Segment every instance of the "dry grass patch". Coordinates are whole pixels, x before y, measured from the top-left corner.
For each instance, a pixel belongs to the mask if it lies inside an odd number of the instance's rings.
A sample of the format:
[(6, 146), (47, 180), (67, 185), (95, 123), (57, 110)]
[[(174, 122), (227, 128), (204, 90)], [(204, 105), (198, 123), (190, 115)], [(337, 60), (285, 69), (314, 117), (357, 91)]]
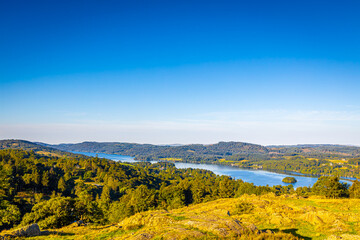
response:
[[(116, 225), (102, 226), (91, 226), (79, 227), (69, 226), (55, 231), (46, 236), (40, 236), (32, 239), (162, 239), (328, 239), (335, 239), (340, 236), (344, 239), (359, 239), (357, 235), (360, 231), (360, 200), (352, 199), (326, 199), (315, 197), (306, 199), (293, 195), (286, 195), (278, 197), (273, 194), (268, 194), (263, 196), (245, 195), (239, 198), (223, 199), (168, 211), (161, 210), (139, 213), (124, 220)], [(243, 211), (237, 212), (238, 204), (242, 204)], [(252, 211), (246, 211), (247, 205)]]

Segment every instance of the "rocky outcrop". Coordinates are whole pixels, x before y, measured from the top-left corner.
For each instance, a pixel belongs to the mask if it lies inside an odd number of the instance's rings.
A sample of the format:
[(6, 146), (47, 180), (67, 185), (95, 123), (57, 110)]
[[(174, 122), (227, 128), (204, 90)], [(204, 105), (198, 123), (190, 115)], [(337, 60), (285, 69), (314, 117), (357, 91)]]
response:
[(33, 223), (35, 224), (28, 225), (17, 230), (11, 234), (17, 237), (23, 237), (21, 236), (28, 237), (41, 235), (41, 232), (39, 227), (37, 223)]

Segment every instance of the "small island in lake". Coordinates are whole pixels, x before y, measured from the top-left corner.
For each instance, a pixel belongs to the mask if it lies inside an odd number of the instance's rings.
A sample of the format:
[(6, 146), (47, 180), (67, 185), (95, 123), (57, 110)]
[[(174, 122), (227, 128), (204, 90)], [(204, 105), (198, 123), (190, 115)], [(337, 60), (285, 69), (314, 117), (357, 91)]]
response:
[(285, 177), (282, 181), (282, 182), (287, 183), (295, 183), (298, 181), (293, 177)]

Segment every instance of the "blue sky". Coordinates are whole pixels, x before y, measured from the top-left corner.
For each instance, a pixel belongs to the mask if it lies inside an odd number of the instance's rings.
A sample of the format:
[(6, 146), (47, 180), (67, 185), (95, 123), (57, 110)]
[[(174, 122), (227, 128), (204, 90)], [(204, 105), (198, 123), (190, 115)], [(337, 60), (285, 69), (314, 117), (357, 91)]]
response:
[(16, 138), (53, 143), (86, 141), (119, 141), (161, 144), (168, 143), (213, 143), (219, 141), (242, 141), (265, 144), (331, 143), (360, 145), (360, 22), (358, 11), (360, 4), (356, 1), (333, 1), (15, 1), (0, 1), (0, 138)]

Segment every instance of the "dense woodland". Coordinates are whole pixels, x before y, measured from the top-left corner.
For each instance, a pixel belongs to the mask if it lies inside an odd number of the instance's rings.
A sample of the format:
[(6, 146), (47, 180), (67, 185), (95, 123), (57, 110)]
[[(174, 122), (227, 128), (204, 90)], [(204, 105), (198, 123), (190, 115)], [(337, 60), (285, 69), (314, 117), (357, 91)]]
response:
[[(307, 145), (285, 146), (270, 146), (266, 147), (249, 143), (235, 142), (220, 142), (216, 144), (206, 145), (197, 144), (176, 146), (166, 146), (146, 144), (100, 142), (86, 142), (75, 144), (69, 144), (51, 145), (40, 143), (36, 143), (20, 140), (2, 140), (0, 143), (0, 149), (5, 148), (17, 148), (39, 152), (49, 152), (54, 156), (62, 154), (60, 150), (67, 151), (93, 152), (102, 153), (127, 155), (135, 157), (138, 160), (148, 161), (152, 160), (165, 161), (177, 161), (197, 163), (207, 163), (229, 165), (236, 166), (241, 168), (262, 169), (270, 171), (284, 172), (296, 172), (304, 174), (319, 176), (333, 176), (360, 178), (360, 147), (353, 146), (333, 145)], [(65, 153), (69, 156), (77, 156), (70, 153)]]
[(247, 154), (264, 155), (268, 154), (268, 149), (262, 146), (248, 143), (236, 142), (220, 142), (217, 144), (207, 145), (197, 144), (173, 146), (128, 143), (112, 143), (85, 142), (77, 144), (47, 145), (61, 150), (68, 151), (91, 152), (126, 155), (135, 157), (140, 160), (157, 160), (163, 158), (180, 158), (189, 161), (213, 161), (226, 156), (230, 156), (236, 154)]
[(43, 144), (43, 145), (66, 151), (75, 151), (92, 152), (127, 155), (141, 158), (144, 157), (156, 158), (167, 157), (175, 157), (189, 159), (193, 157), (204, 157), (204, 156), (216, 158), (236, 155), (251, 156), (251, 154), (255, 158), (269, 159), (277, 156), (280, 158), (283, 156), (300, 155), (311, 158), (316, 158), (320, 159), (329, 158), (349, 158), (360, 157), (360, 147), (340, 145), (313, 145), (267, 146), (267, 147), (255, 144), (240, 142), (220, 142), (216, 144), (202, 145), (204, 144), (176, 145), (161, 145), (141, 144), (131, 143), (109, 142), (82, 142), (84, 143), (70, 144), (63, 144), (55, 145)]
[(119, 143), (112, 143), (84, 142), (76, 144), (69, 144), (51, 145), (52, 147), (67, 151), (98, 152), (112, 154), (130, 155), (139, 160), (149, 161), (149, 160), (172, 161), (178, 161), (198, 163), (207, 163), (229, 165), (246, 168), (262, 169), (272, 171), (296, 172), (304, 174), (319, 176), (326, 176), (335, 175), (341, 177), (349, 177), (360, 178), (360, 147), (353, 146), (333, 145), (307, 145), (285, 146), (270, 146), (266, 147), (249, 143), (233, 142), (220, 142), (216, 144), (206, 145), (197, 144), (177, 146), (164, 146), (145, 144)]
[(196, 169), (176, 169), (172, 163), (164, 162), (153, 164), (146, 162), (127, 164), (99, 158), (92, 158), (78, 155), (74, 156), (47, 156), (38, 154), (33, 151), (14, 149), (0, 150), (0, 229), (10, 228), (16, 225), (25, 225), (30, 223), (37, 222), (41, 228), (55, 228), (70, 224), (75, 221), (82, 220), (87, 223), (104, 224), (117, 222), (136, 213), (152, 209), (172, 209), (222, 198), (229, 198), (238, 197), (244, 194), (254, 194), (259, 195), (272, 192), (277, 195), (294, 193), (306, 197), (312, 194), (321, 195), (331, 198), (340, 198), (347, 197), (360, 198), (360, 182), (356, 181), (349, 189), (346, 184), (340, 183), (338, 177), (321, 177), (312, 188), (300, 187), (294, 190), (292, 186), (270, 186), (257, 187), (252, 184), (222, 176), (218, 176), (209, 171)]

